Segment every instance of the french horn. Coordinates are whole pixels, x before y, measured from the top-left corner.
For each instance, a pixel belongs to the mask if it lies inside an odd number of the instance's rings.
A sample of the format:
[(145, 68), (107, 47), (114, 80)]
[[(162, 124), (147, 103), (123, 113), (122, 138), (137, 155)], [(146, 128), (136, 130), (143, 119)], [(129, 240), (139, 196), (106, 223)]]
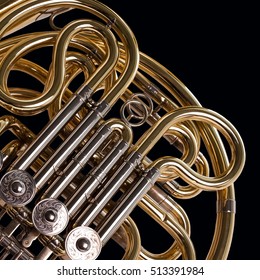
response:
[[(85, 260), (102, 259), (107, 245), (112, 241), (124, 251), (120, 259), (160, 260), (196, 259), (196, 250), (191, 237), (191, 222), (185, 210), (191, 200), (204, 194), (216, 193), (216, 218), (213, 237), (206, 259), (227, 259), (233, 236), (236, 206), (234, 184), (242, 172), (245, 161), (245, 151), (242, 139), (234, 126), (225, 118), (213, 110), (203, 107), (187, 87), (173, 74), (158, 62), (140, 51), (135, 37), (130, 28), (118, 14), (102, 3), (95, 0), (17, 0), (5, 2), (1, 5), (0, 26), (0, 94), (1, 114), (0, 121), (1, 143), (0, 162), (1, 166), (0, 183), (0, 259), (29, 260)], [(172, 237), (171, 245), (163, 252), (152, 252), (143, 246), (140, 230), (133, 217), (134, 209), (138, 209)], [(114, 251), (110, 249), (110, 259), (114, 258)], [(16, 78), (21, 75), (27, 79)]]

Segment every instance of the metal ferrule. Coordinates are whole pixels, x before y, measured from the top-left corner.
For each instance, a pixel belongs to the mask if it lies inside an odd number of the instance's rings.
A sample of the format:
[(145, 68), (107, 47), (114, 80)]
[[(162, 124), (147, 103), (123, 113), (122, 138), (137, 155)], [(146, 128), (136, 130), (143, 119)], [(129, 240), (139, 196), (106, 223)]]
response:
[(98, 166), (94, 168), (85, 182), (81, 186), (77, 192), (71, 198), (66, 205), (70, 216), (72, 217), (79, 209), (83, 204), (102, 182), (108, 173), (116, 163), (119, 159), (125, 153), (129, 146), (128, 142), (122, 141), (102, 160), (102, 161)]
[(80, 104), (81, 102), (83, 106), (85, 102), (86, 104), (87, 102), (91, 97), (93, 93), (93, 89), (87, 84), (88, 85), (84, 85), (75, 96), (76, 96), (76, 98), (80, 99)]
[(106, 218), (103, 223), (97, 226), (96, 230), (99, 234), (101, 240), (104, 245), (112, 236), (123, 222), (132, 211), (137, 204), (142, 198), (149, 190), (153, 186), (160, 174), (158, 169), (152, 168), (146, 172), (139, 180), (135, 186), (131, 188), (124, 194), (122, 198), (113, 210), (109, 214)]
[(94, 202), (79, 218), (76, 222), (77, 225), (83, 225), (87, 226), (94, 220), (97, 215), (104, 207), (112, 197), (118, 190), (140, 162), (142, 157), (139, 153), (133, 152), (128, 156), (122, 164), (117, 170), (111, 177), (107, 183), (102, 187), (102, 189), (95, 198)]
[(99, 103), (98, 104), (96, 108), (97, 113), (98, 113), (100, 118), (104, 118), (106, 115), (111, 109), (111, 106), (105, 101), (103, 100)]
[(216, 210), (218, 214), (220, 212), (225, 213), (236, 213), (236, 200), (232, 199), (229, 199), (225, 200), (217, 200), (216, 204), (217, 208)]

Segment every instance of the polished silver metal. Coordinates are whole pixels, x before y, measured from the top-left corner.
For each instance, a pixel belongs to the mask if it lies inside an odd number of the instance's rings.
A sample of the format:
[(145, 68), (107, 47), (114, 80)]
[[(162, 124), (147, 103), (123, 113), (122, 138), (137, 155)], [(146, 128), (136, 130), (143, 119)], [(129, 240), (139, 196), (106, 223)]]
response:
[(53, 155), (39, 171), (34, 178), (36, 183), (36, 187), (38, 190), (44, 187), (44, 186), (52, 175), (59, 170), (60, 166), (63, 164), (66, 159), (77, 147), (84, 139), (102, 117), (104, 117), (103, 113), (106, 112), (108, 106), (102, 102), (100, 105), (90, 111), (88, 115), (82, 121), (73, 131), (70, 135), (59, 147)]
[(42, 131), (34, 141), (28, 148), (26, 153), (19, 158), (13, 165), (13, 169), (20, 169), (24, 170), (28, 168), (32, 163), (46, 147), (57, 135), (61, 130), (75, 114), (85, 103), (85, 100), (92, 94), (92, 89), (87, 86), (86, 85), (78, 95), (74, 95), (68, 103), (59, 112), (48, 125), (47, 127), (42, 130)]
[(139, 153), (134, 152), (129, 155), (106, 183), (102, 188), (102, 190), (96, 195), (94, 200), (92, 204), (82, 213), (76, 223), (78, 225), (89, 226), (93, 221), (97, 215), (104, 207), (128, 177), (139, 164), (142, 157)]
[(108, 172), (125, 152), (129, 146), (128, 142), (122, 141), (117, 143), (116, 147), (101, 161), (101, 163), (90, 172), (88, 177), (68, 202), (66, 205), (69, 213), (69, 217), (73, 217), (76, 213), (82, 206), (83, 204), (89, 197), (100, 185), (102, 183)]
[(0, 181), (0, 198), (8, 204), (14, 206), (18, 207), (19, 206), (23, 206), (27, 204), (34, 198), (35, 192), (35, 182), (31, 175), (27, 172), (22, 170), (12, 170), (4, 174)]
[(57, 177), (57, 178), (47, 190), (44, 194), (44, 197), (57, 198), (62, 192), (69, 184), (72, 180), (85, 165), (93, 155), (103, 142), (110, 134), (112, 130), (108, 126), (104, 125), (105, 126), (100, 127), (96, 132), (72, 160), (68, 164), (61, 173), (61, 176)]
[(4, 156), (2, 152), (0, 150), (0, 171), (2, 169), (4, 161)]
[(32, 260), (34, 257), (29, 251), (24, 248), (22, 248), (20, 244), (11, 239), (10, 238), (4, 231), (0, 231), (0, 246), (4, 248), (9, 248), (2, 252), (1, 253), (1, 260), (3, 260), (7, 258), (10, 253), (13, 257), (11, 258), (15, 260), (17, 259), (22, 260)]
[(105, 220), (104, 220), (96, 227), (96, 231), (97, 231), (103, 244), (106, 244), (113, 235), (117, 230), (122, 223), (129, 215), (136, 206), (141, 199), (149, 190), (154, 184), (158, 178), (160, 174), (159, 170), (155, 168), (150, 168), (152, 169), (146, 171), (140, 178), (136, 184), (130, 188), (129, 188), (127, 192), (123, 194), (122, 198), (119, 199), (119, 201), (114, 208), (110, 211)]
[(68, 216), (68, 212), (64, 204), (59, 201), (55, 199), (42, 199), (34, 208), (32, 214), (32, 220), (35, 227), (40, 233), (49, 236), (56, 235), (60, 233), (65, 229), (67, 225), (69, 220)]
[(67, 254), (70, 259), (75, 260), (92, 260), (96, 259), (99, 255), (102, 247), (102, 243), (98, 234), (98, 233), (91, 228), (82, 226), (81, 227), (77, 227), (70, 231), (65, 241), (65, 249)]
[[(152, 114), (153, 110), (153, 103), (150, 97), (147, 95), (143, 93), (136, 93), (132, 95), (132, 97), (123, 104), (120, 110), (121, 119), (128, 125), (132, 127), (136, 127), (140, 126), (146, 122), (147, 122), (148, 118)], [(131, 118), (136, 120), (135, 122), (131, 122)], [(142, 100), (142, 99), (146, 100), (147, 104)], [(125, 115), (128, 114), (128, 117)]]
[[(17, 138), (6, 145), (0, 152), (0, 259), (33, 259), (38, 260), (57, 259), (90, 260), (98, 258), (101, 250), (111, 237), (126, 251), (122, 259), (179, 259), (196, 259), (195, 249), (191, 241), (189, 220), (184, 210), (175, 200), (192, 198), (204, 190), (217, 192), (217, 213), (213, 239), (207, 259), (226, 259), (231, 244), (236, 206), (233, 185), (242, 170), (245, 160), (243, 143), (235, 128), (219, 114), (202, 107), (186, 86), (168, 70), (139, 50), (134, 34), (124, 21), (108, 7), (96, 0), (68, 0), (64, 1), (34, 0), (11, 0), (4, 6), (0, 4), (0, 107), (11, 115), (0, 116), (0, 136), (8, 130)], [(169, 249), (159, 254), (150, 253), (141, 243), (139, 230), (130, 216), (135, 207), (139, 207), (172, 236), (173, 242)], [(16, 115), (38, 119), (45, 112), (49, 119), (37, 136)], [(29, 59), (32, 52), (47, 48), (53, 49), (48, 68)], [(42, 84), (43, 91), (34, 88), (34, 83), (21, 88), (12, 77), (14, 71), (30, 76)], [(23, 33), (23, 27), (49, 17), (49, 31)], [(175, 156), (169, 150), (169, 156), (154, 157), (153, 152), (157, 153), (164, 139), (179, 151), (180, 156)], [(59, 21), (60, 15), (68, 11), (75, 13), (75, 20), (64, 24)], [(221, 140), (222, 135), (230, 146), (227, 154)]]

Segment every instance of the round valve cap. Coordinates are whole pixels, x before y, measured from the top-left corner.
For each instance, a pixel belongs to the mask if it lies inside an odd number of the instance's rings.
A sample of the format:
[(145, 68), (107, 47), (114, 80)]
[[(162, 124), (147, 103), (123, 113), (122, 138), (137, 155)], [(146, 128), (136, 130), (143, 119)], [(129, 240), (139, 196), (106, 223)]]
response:
[(93, 260), (97, 258), (100, 253), (102, 247), (102, 243), (98, 234), (96, 231), (89, 227), (81, 226), (79, 226), (70, 231), (65, 241), (65, 248), (66, 252), (70, 259), (75, 260)]
[(31, 175), (27, 172), (22, 170), (12, 170), (8, 172), (1, 178), (0, 183), (0, 198), (5, 202), (10, 205), (20, 207), (18, 206), (23, 206), (27, 204), (34, 198), (36, 189), (35, 186), (35, 182)]
[(61, 232), (65, 229), (68, 223), (69, 219), (68, 212), (66, 206), (61, 202), (55, 199), (48, 198), (39, 202), (34, 208), (32, 214), (32, 220), (35, 227), (41, 234), (50, 236), (59, 234)]

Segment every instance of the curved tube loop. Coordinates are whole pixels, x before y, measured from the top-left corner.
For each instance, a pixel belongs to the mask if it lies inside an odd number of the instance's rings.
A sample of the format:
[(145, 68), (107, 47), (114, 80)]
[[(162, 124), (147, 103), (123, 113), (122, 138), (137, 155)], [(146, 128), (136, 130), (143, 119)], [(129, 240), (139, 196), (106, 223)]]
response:
[(2, 105), (12, 111), (22, 114), (26, 111), (31, 113), (41, 111), (48, 107), (56, 98), (60, 93), (63, 84), (65, 73), (66, 50), (67, 50), (70, 40), (74, 35), (85, 30), (93, 32), (99, 32), (104, 35), (103, 38), (109, 48), (107, 48), (107, 58), (96, 72), (94, 77), (88, 81), (90, 88), (94, 78), (96, 84), (96, 81), (100, 76), (107, 75), (113, 68), (114, 62), (118, 52), (112, 47), (116, 45), (114, 38), (111, 31), (106, 29), (99, 23), (88, 20), (79, 20), (66, 25), (58, 36), (55, 43), (53, 53), (53, 61), (51, 71), (49, 71), (48, 82), (48, 87), (44, 89), (43, 95), (34, 100), (18, 100), (5, 94), (4, 90), (8, 90), (5, 84), (12, 64), (23, 55), (32, 50), (40, 46), (44, 43), (54, 39), (54, 36), (44, 34), (22, 41), (12, 48), (7, 53), (5, 59), (2, 60), (0, 71), (0, 93)]
[(20, 141), (16, 139), (11, 141), (5, 146), (4, 146), (0, 152), (0, 170), (1, 170), (10, 164), (16, 157), (19, 152), (19, 148), (20, 149), (22, 145), (21, 141)]
[(170, 259), (175, 259), (179, 258), (181, 254), (181, 250), (172, 233), (175, 229), (170, 227), (172, 226), (164, 222), (164, 214), (166, 213), (177, 223), (184, 229), (190, 237), (190, 222), (187, 215), (182, 207), (169, 196), (165, 192), (155, 185), (154, 185), (142, 199), (138, 206), (142, 209), (163, 227), (165, 228), (168, 233), (172, 236), (173, 240), (173, 244), (164, 252), (156, 254), (148, 251), (142, 247), (139, 258), (142, 259), (153, 259), (157, 260)]
[[(15, 8), (12, 6), (8, 7), (2, 17), (0, 23), (0, 38), (23, 27), (21, 22), (26, 22), (27, 26), (31, 22), (33, 22), (50, 15), (48, 12), (45, 16), (42, 12), (48, 10), (48, 7), (52, 12), (58, 9), (69, 8), (71, 9), (76, 8), (90, 12), (99, 17), (107, 23), (107, 26), (115, 31), (122, 41), (126, 50), (126, 65), (120, 77), (110, 90), (101, 97), (111, 107), (121, 96), (130, 84), (134, 77), (138, 68), (139, 58), (138, 46), (133, 33), (123, 20), (113, 11), (105, 5), (99, 2), (92, 0), (82, 0), (66, 1), (66, 2), (59, 0), (52, 1), (32, 0), (25, 3), (18, 3)], [(0, 92), (1, 98), (6, 101), (7, 105), (10, 100), (6, 100), (5, 94)], [(26, 14), (29, 7), (30, 14)], [(14, 16), (16, 20), (14, 21)]]
[(140, 203), (141, 207), (167, 231), (173, 237), (176, 242), (165, 252), (161, 254), (150, 254), (147, 250), (143, 249), (141, 251), (140, 257), (145, 259), (149, 258), (156, 259), (164, 259), (162, 258), (171, 259), (177, 259), (181, 254), (183, 259), (187, 259), (192, 260), (196, 259), (195, 249), (188, 233), (179, 222), (172, 214), (171, 211), (165, 211), (159, 203), (154, 203), (150, 198), (147, 206), (147, 198), (144, 198)]
[(5, 116), (0, 117), (0, 135), (2, 135), (5, 131), (9, 130), (23, 142), (27, 144), (31, 143), (35, 136), (33, 132), (32, 132), (17, 119), (14, 117), (9, 115), (5, 115)]
[[(227, 212), (226, 203), (228, 201), (235, 201), (235, 194), (234, 185), (232, 184), (227, 188), (222, 190), (218, 190), (216, 194), (218, 203), (220, 206), (221, 211), (217, 211), (217, 215), (213, 240), (208, 254), (207, 259), (226, 259), (230, 249), (235, 223), (235, 211), (229, 210)], [(178, 100), (182, 106), (201, 106), (199, 102), (189, 89), (172, 73), (152, 58), (140, 52), (140, 69), (145, 72), (149, 72), (150, 76), (158, 82), (170, 92), (172, 96)], [(208, 145), (206, 145), (213, 169), (214, 174), (217, 175), (221, 174), (226, 169), (229, 164), (225, 148), (217, 130), (213, 127), (206, 124), (200, 124), (201, 139)], [(172, 103), (167, 98), (163, 97), (166, 102), (162, 102), (162, 105), (166, 107)], [(164, 108), (168, 111), (174, 109), (171, 104), (170, 108)], [(150, 87), (146, 87), (148, 91)], [(244, 153), (242, 157), (246, 157)]]
[[(199, 147), (197, 144), (195, 136), (192, 133), (189, 128), (183, 125), (177, 125), (179, 126), (174, 126), (170, 127), (168, 131), (166, 131), (165, 135), (178, 137), (177, 138), (182, 146), (182, 155), (179, 159), (187, 164), (187, 165), (192, 166), (195, 162), (199, 152)], [(170, 174), (170, 178), (169, 176), (165, 171), (158, 179), (159, 183), (160, 181), (164, 182), (170, 180), (174, 179), (173, 178), (172, 171)]]
[[(194, 186), (190, 184), (184, 185), (184, 186), (176, 181), (170, 179), (173, 170), (169, 170), (169, 181), (163, 183), (162, 188), (172, 195), (174, 197), (180, 199), (189, 199), (193, 198), (202, 192), (201, 188), (194, 187)], [(196, 160), (195, 165), (196, 169), (198, 173), (208, 177), (210, 173), (209, 165), (206, 159), (201, 152), (200, 152)]]
[(133, 260), (138, 259), (139, 254), (140, 256), (141, 246), (141, 240), (138, 228), (137, 227), (133, 220), (129, 216), (124, 222), (121, 227), (124, 229), (127, 239), (125, 248), (125, 252), (122, 258), (124, 260)]
[(150, 148), (164, 133), (167, 129), (177, 123), (187, 120), (202, 121), (215, 127), (226, 137), (231, 149), (231, 157), (229, 166), (221, 175), (214, 177), (207, 177), (199, 174), (193, 170), (185, 163), (179, 159), (175, 158), (167, 158), (167, 157), (158, 159), (154, 166), (159, 169), (162, 174), (166, 167), (168, 171), (170, 167), (174, 175), (177, 173), (183, 180), (196, 187), (208, 190), (216, 190), (226, 188), (236, 180), (240, 174), (243, 168), (245, 160), (244, 155), (244, 146), (241, 137), (231, 123), (230, 123), (223, 117), (215, 112), (203, 108), (190, 106), (192, 107), (186, 107), (180, 108), (175, 111), (164, 116), (155, 127), (151, 127), (144, 136), (139, 139), (135, 145), (137, 147), (136, 151), (145, 156), (149, 152)]

